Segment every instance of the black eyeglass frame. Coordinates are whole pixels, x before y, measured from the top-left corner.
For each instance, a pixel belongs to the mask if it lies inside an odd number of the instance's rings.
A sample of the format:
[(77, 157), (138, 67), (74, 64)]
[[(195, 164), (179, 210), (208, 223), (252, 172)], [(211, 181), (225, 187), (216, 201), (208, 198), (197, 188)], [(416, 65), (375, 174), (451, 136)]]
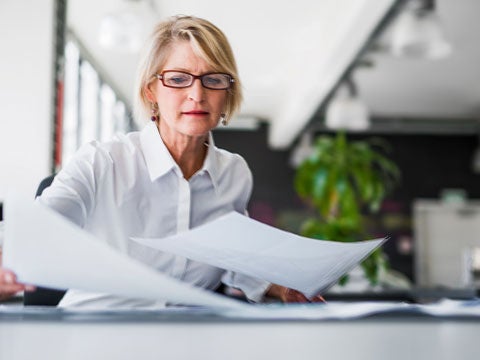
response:
[[(230, 74), (217, 72), (212, 72), (200, 75), (194, 75), (190, 73), (184, 71), (174, 70), (163, 70), (160, 74), (156, 73), (154, 76), (161, 81), (164, 86), (171, 88), (181, 89), (191, 87), (196, 79), (199, 79), (203, 87), (212, 90), (226, 90), (230, 89), (235, 80)], [(188, 75), (192, 77), (192, 80), (190, 84), (183, 86), (175, 86), (169, 85), (164, 82), (164, 74), (171, 72), (179, 73)], [(213, 75), (211, 74), (222, 75), (228, 78), (228, 87), (222, 88), (213, 88), (205, 85), (203, 80), (206, 76)]]

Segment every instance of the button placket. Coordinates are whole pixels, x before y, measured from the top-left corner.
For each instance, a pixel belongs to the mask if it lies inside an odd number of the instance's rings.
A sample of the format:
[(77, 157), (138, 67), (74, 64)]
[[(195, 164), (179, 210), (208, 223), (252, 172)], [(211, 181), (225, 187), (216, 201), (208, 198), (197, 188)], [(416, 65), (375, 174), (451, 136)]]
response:
[[(177, 233), (181, 232), (188, 231), (190, 227), (190, 212), (191, 196), (189, 183), (183, 176), (179, 176), (178, 179), (179, 183), (178, 190), (178, 198), (177, 221)], [(183, 257), (177, 256), (174, 261), (171, 273), (172, 276), (179, 279), (183, 278), (185, 274), (187, 265), (187, 259)]]

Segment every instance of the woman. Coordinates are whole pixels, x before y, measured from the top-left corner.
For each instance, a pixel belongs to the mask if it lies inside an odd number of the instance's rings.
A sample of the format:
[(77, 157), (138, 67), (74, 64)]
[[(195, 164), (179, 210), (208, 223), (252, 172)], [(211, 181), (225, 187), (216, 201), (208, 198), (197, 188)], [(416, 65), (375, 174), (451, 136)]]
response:
[[(145, 118), (146, 113), (153, 120), (140, 132), (134, 132), (107, 143), (93, 142), (82, 147), (71, 162), (57, 175), (51, 187), (45, 190), (38, 201), (60, 213), (115, 248), (144, 263), (185, 282), (208, 289), (216, 289), (221, 281), (230, 286), (241, 289), (250, 301), (261, 301), (265, 295), (285, 301), (308, 301), (301, 293), (284, 287), (144, 247), (131, 241), (130, 237), (163, 237), (204, 224), (230, 211), (245, 213), (252, 187), (252, 177), (246, 162), (238, 155), (216, 148), (210, 131), (221, 122), (224, 126), (238, 109), (242, 98), (241, 87), (232, 50), (224, 34), (210, 22), (194, 17), (178, 16), (161, 23), (155, 29), (140, 65), (136, 88), (136, 102), (137, 118)], [(165, 304), (139, 300), (118, 298), (107, 294), (95, 294), (72, 290), (67, 292), (59, 306), (106, 307), (157, 307)], [(3, 270), (0, 277), (0, 292), (8, 293), (24, 289), (23, 285), (17, 284), (13, 273)]]

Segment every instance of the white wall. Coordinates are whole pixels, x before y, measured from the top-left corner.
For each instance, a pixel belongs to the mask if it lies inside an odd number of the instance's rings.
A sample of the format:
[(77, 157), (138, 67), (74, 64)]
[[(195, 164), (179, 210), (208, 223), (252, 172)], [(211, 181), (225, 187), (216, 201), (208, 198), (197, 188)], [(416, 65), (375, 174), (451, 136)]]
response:
[(4, 200), (8, 192), (14, 189), (33, 197), (37, 186), (41, 179), (48, 175), (51, 166), (52, 130), (52, 101), (53, 87), (52, 83), (54, 55), (54, 0), (0, 0), (0, 203)]

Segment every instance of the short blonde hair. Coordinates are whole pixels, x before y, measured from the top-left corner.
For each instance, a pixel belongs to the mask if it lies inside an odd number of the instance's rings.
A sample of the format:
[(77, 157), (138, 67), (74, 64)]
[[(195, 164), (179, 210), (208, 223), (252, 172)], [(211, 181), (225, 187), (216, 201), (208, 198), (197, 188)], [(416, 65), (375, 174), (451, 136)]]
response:
[(235, 59), (230, 45), (223, 32), (209, 21), (192, 16), (182, 16), (178, 15), (167, 19), (156, 25), (144, 49), (138, 69), (135, 90), (135, 102), (134, 106), (137, 124), (143, 123), (145, 118), (150, 118), (151, 104), (146, 95), (145, 89), (154, 81), (158, 81), (154, 74), (161, 70), (166, 62), (172, 47), (178, 41), (189, 41), (195, 53), (209, 64), (214, 71), (230, 74), (235, 80), (227, 91), (227, 97), (225, 109), (225, 117), (227, 121), (239, 110), (242, 99), (242, 90)]

